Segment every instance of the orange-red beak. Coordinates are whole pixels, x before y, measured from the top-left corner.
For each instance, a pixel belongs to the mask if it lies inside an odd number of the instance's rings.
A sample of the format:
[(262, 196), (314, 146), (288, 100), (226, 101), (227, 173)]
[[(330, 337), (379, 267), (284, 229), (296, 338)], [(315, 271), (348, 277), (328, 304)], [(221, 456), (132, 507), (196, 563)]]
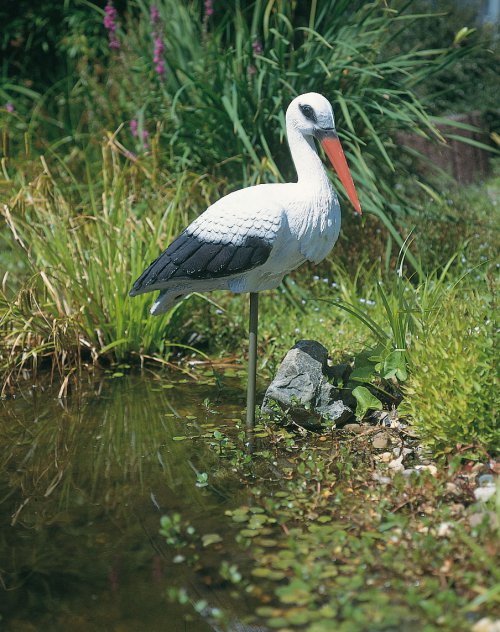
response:
[(345, 157), (340, 141), (337, 137), (329, 136), (322, 139), (321, 143), (325, 151), (337, 173), (350, 200), (358, 214), (362, 214), (359, 200)]

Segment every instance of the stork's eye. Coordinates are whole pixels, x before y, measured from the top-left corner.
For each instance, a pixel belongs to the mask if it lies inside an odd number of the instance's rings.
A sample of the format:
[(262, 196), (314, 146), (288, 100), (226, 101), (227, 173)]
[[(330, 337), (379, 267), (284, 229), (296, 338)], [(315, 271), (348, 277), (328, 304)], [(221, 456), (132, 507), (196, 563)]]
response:
[(314, 123), (318, 122), (314, 111), (312, 107), (306, 104), (307, 105), (299, 105), (299, 107), (305, 118), (314, 122)]

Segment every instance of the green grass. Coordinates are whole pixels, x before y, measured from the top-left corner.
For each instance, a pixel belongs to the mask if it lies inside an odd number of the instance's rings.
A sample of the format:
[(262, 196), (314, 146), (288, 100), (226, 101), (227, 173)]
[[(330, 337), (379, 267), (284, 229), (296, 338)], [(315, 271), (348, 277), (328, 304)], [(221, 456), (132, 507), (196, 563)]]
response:
[(483, 287), (483, 291), (454, 292), (442, 305), (442, 312), (427, 335), (415, 341), (411, 352), (412, 368), (410, 379), (404, 389), (405, 397), (400, 407), (400, 413), (409, 417), (422, 440), (431, 448), (434, 454), (453, 453), (457, 445), (483, 458), (481, 448), (494, 455), (500, 448), (500, 442), (497, 419), (499, 403), (497, 377), (498, 354), (494, 344), (495, 334), (493, 297)]
[(26, 279), (18, 293), (5, 289), (1, 294), (1, 322), (5, 335), (4, 346), (8, 349), (3, 359), (3, 370), (17, 366), (30, 358), (52, 356), (56, 363), (65, 364), (64, 357), (70, 355), (69, 365), (89, 357), (95, 361), (102, 355), (117, 361), (134, 355), (138, 358), (153, 355), (165, 361), (169, 354), (171, 323), (175, 318), (175, 311), (161, 319), (149, 317), (151, 295), (131, 300), (128, 296), (132, 281), (139, 276), (146, 264), (154, 259), (162, 248), (188, 221), (188, 200), (192, 201), (191, 190), (199, 183), (188, 174), (173, 186), (167, 183), (151, 185), (152, 176), (147, 177), (141, 164), (125, 163), (112, 144), (104, 144), (99, 181), (95, 185), (89, 172), (86, 182), (78, 183), (70, 171), (66, 170), (66, 179), (56, 180), (45, 159), (31, 181), (19, 188), (12, 206), (5, 206), (1, 211), (16, 245), (15, 254), (24, 260)]

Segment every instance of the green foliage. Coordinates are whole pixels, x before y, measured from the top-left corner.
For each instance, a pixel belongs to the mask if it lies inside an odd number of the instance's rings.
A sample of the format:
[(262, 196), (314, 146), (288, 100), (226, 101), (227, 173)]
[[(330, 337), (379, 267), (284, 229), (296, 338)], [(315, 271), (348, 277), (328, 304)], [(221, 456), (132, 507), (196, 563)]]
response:
[(401, 221), (401, 228), (405, 233), (412, 232), (412, 248), (417, 252), (421, 268), (426, 271), (432, 270), (438, 266), (443, 267), (455, 256), (453, 267), (459, 268), (464, 272), (495, 258), (500, 248), (500, 242), (498, 230), (497, 211), (500, 188), (500, 164), (497, 159), (491, 159), (492, 175), (486, 182), (480, 182), (466, 186), (457, 186), (456, 182), (437, 177), (432, 180), (432, 189), (415, 179), (405, 181), (401, 183), (412, 198), (415, 211)]
[[(159, 123), (163, 155), (168, 156), (168, 170), (178, 171), (187, 167), (216, 172), (236, 186), (295, 177), (283, 139), (285, 135), (284, 113), (289, 101), (300, 92), (322, 91), (334, 104), (339, 130), (365, 210), (379, 216), (399, 244), (402, 240), (389, 219), (399, 214), (409, 201), (393, 188), (394, 172), (403, 173), (406, 167), (394, 134), (402, 129), (436, 138), (440, 136), (416, 95), (415, 88), (461, 57), (464, 51), (452, 47), (390, 52), (394, 38), (404, 38), (421, 16), (397, 13), (380, 0), (374, 3), (314, 2), (309, 11), (292, 3), (266, 3), (260, 2), (202, 21), (197, 3), (186, 4), (168, 0), (157, 3), (161, 15), (167, 68), (166, 81), (160, 81), (153, 68), (149, 3), (138, 0), (141, 18), (126, 25), (121, 54), (110, 57), (109, 82), (105, 87), (90, 74), (84, 80), (94, 97), (85, 107), (94, 109), (93, 121), (104, 121), (115, 130), (120, 123), (135, 118), (139, 124), (139, 138), (133, 141), (136, 152), (144, 149), (141, 132)], [(131, 138), (124, 129), (119, 137), (128, 146)]]
[(358, 420), (362, 419), (369, 410), (381, 410), (383, 407), (381, 401), (376, 397), (364, 386), (358, 386), (352, 389), (352, 393), (357, 402), (356, 411), (356, 417)]
[(477, 453), (478, 447), (494, 453), (500, 446), (497, 418), (498, 411), (497, 354), (494, 343), (493, 309), (489, 302), (474, 292), (469, 291), (463, 294), (454, 293), (443, 305), (443, 317), (436, 320), (433, 328), (425, 337), (414, 340), (411, 353), (412, 361), (412, 374), (404, 388), (405, 398), (400, 407), (401, 414), (408, 415), (419, 435), (432, 449), (433, 453), (453, 453), (457, 444), (470, 447), (469, 454)]
[(177, 545), (181, 542), (182, 522), (180, 514), (174, 513), (175, 514), (162, 516), (160, 523), (161, 526), (160, 533), (166, 540), (167, 544), (173, 545)]
[[(451, 43), (455, 48), (462, 47), (466, 53), (455, 64), (449, 65), (431, 77), (426, 85), (419, 87), (419, 94), (423, 97), (430, 96), (427, 102), (431, 111), (436, 114), (468, 111), (473, 110), (498, 110), (497, 85), (497, 69), (500, 63), (499, 25), (491, 21), (485, 25), (480, 22), (479, 13), (485, 12), (486, 6), (477, 0), (465, 3), (460, 3), (453, 0), (442, 0), (432, 5), (436, 13), (414, 23), (413, 29), (395, 43), (398, 50), (409, 51), (417, 47), (438, 48)], [(411, 12), (428, 13), (429, 3), (424, 0), (415, 0), (410, 7)], [(474, 88), (468, 84), (473, 76)]]
[[(337, 630), (348, 632), (352, 630), (422, 629), (454, 632), (470, 630), (470, 617), (495, 616), (498, 612), (498, 595), (496, 587), (500, 574), (490, 555), (496, 536), (494, 521), (473, 520), (487, 515), (484, 506), (456, 504), (460, 500), (470, 497), (470, 484), (479, 484), (468, 467), (461, 469), (457, 459), (450, 468), (414, 469), (411, 477), (397, 472), (375, 454), (368, 435), (356, 435), (347, 442), (338, 429), (321, 437), (312, 434), (302, 437), (264, 422), (256, 427), (256, 436), (264, 438), (274, 451), (254, 450), (253, 461), (257, 475), (247, 479), (248, 491), (243, 504), (226, 510), (230, 525), (216, 552), (221, 560), (219, 573), (253, 601), (251, 607), (256, 616), (249, 623), (278, 629)], [(187, 563), (200, 560), (204, 548), (203, 525), (191, 551), (186, 545), (182, 550)], [(390, 438), (408, 453), (412, 454), (416, 444), (407, 434), (393, 431)], [(227, 455), (220, 455), (224, 460), (213, 468), (236, 471), (244, 480), (248, 473), (232, 460), (228, 469)], [(225, 559), (234, 559), (236, 553), (238, 562), (234, 579)], [(494, 497), (487, 501), (487, 510), (494, 508)], [(174, 543), (173, 555), (180, 553)]]
[(133, 280), (139, 276), (145, 265), (158, 255), (163, 241), (168, 241), (188, 220), (182, 209), (190, 188), (188, 177), (178, 182), (176, 188), (164, 187), (162, 196), (151, 191), (150, 177), (146, 177), (140, 164), (124, 164), (114, 145), (104, 145), (101, 162), (100, 180), (94, 184), (89, 172), (85, 185), (79, 185), (69, 168), (62, 177), (56, 169), (58, 177), (53, 175), (46, 162), (42, 161), (42, 170), (31, 181), (20, 188), (11, 206), (5, 205), (2, 212), (14, 240), (24, 255), (30, 280), (29, 290), (23, 289), (17, 298), (10, 293), (2, 295), (3, 310), (0, 314), (8, 338), (19, 355), (10, 356), (8, 362), (16, 364), (27, 360), (23, 346), (33, 347), (40, 355), (52, 353), (60, 360), (68, 350), (78, 349), (80, 355), (90, 354), (95, 361), (101, 354), (118, 360), (133, 354), (140, 356), (155, 354), (160, 360), (168, 355), (171, 344), (169, 337), (175, 318), (175, 310), (162, 319), (150, 318), (151, 296), (141, 296), (132, 301), (127, 295)]
[[(399, 260), (397, 273), (382, 281), (373, 270), (366, 271), (360, 284), (361, 272), (351, 276), (338, 268), (336, 287), (337, 298), (333, 300), (320, 299), (322, 303), (339, 308), (350, 317), (349, 327), (362, 326), (371, 334), (366, 342), (369, 348), (354, 352), (354, 366), (346, 386), (352, 389), (357, 402), (356, 415), (360, 420), (370, 409), (382, 409), (382, 402), (396, 404), (405, 395), (400, 412), (411, 416), (422, 437), (433, 449), (434, 453), (451, 450), (457, 443), (474, 445), (476, 455), (483, 447), (493, 449), (495, 443), (494, 346), (492, 290), (492, 272), (485, 261), (471, 270), (469, 260), (477, 254), (469, 246), (431, 273), (414, 280), (405, 277), (403, 256)], [(482, 251), (488, 251), (492, 246), (493, 236)], [(471, 358), (475, 358), (476, 364), (466, 371)], [(338, 342), (334, 337), (330, 346), (337, 348)], [(333, 335), (339, 330), (337, 325), (332, 327)], [(321, 341), (328, 343), (326, 335)]]
[(370, 359), (374, 361), (373, 374), (377, 373), (384, 379), (397, 378), (400, 382), (407, 379), (408, 351), (408, 345), (415, 326), (414, 316), (416, 311), (415, 306), (418, 297), (418, 293), (409, 281), (398, 274), (395, 281), (389, 290), (385, 290), (381, 281), (376, 285), (376, 294), (382, 309), (376, 310), (383, 316), (383, 324), (379, 325), (375, 315), (371, 315), (365, 310), (352, 303), (338, 300), (336, 305), (353, 316), (369, 328), (377, 341), (378, 347), (372, 354)]
[[(67, 18), (71, 34), (63, 46), (80, 60), (74, 69), (75, 76), (41, 97), (31, 116), (30, 129), (44, 128), (44, 137), (60, 138), (63, 133), (86, 140), (102, 133), (102, 128), (117, 130), (117, 137), (128, 148), (142, 154), (148, 147), (141, 134), (158, 128), (163, 166), (170, 172), (179, 173), (188, 168), (229, 178), (234, 186), (295, 177), (284, 142), (284, 112), (289, 101), (300, 92), (322, 91), (334, 104), (338, 126), (360, 195), (363, 208), (379, 217), (398, 244), (402, 241), (391, 220), (410, 204), (403, 191), (394, 190), (394, 173), (403, 174), (406, 168), (395, 133), (402, 130), (440, 138), (415, 90), (432, 76), (458, 61), (468, 51), (452, 46), (401, 50), (392, 45), (410, 35), (426, 14), (399, 13), (382, 0), (371, 3), (356, 3), (327, 0), (312, 3), (307, 9), (299, 3), (255, 2), (217, 13), (208, 20), (201, 18), (199, 2), (181, 3), (174, 0), (158, 1), (167, 72), (163, 82), (154, 71), (150, 3), (139, 0), (129, 4), (128, 14), (119, 18), (120, 51), (110, 51), (107, 65), (96, 64), (94, 58), (101, 52), (94, 40), (90, 17)], [(127, 126), (131, 119), (138, 121), (139, 133), (134, 139)], [(102, 9), (95, 12), (96, 24), (102, 22)], [(103, 43), (107, 33), (101, 26)]]

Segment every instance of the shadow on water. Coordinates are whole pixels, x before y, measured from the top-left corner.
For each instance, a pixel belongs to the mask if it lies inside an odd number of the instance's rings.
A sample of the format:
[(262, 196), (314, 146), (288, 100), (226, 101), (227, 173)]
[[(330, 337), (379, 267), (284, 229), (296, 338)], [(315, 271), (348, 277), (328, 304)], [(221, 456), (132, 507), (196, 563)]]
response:
[[(174, 632), (204, 632), (215, 628), (192, 610), (167, 601), (166, 588), (180, 581), (192, 582), (193, 571), (167, 563), (162, 538), (158, 535), (160, 515), (177, 511), (220, 530), (217, 520), (225, 509), (240, 501), (243, 492), (235, 481), (224, 492), (196, 487), (196, 475), (214, 456), (204, 443), (172, 440), (204, 421), (215, 423), (241, 415), (243, 391), (235, 386), (224, 389), (225, 408), (216, 418), (201, 402), (218, 397), (215, 386), (208, 384), (131, 375), (116, 379), (106, 378), (83, 387), (65, 401), (58, 400), (56, 390), (37, 387), (14, 400), (0, 401), (0, 516), (3, 524), (0, 539), (0, 628), (14, 632), (18, 630), (167, 630)], [(240, 597), (228, 601), (223, 586), (214, 588), (208, 597), (204, 585), (192, 585), (194, 593), (235, 612), (250, 610)]]

